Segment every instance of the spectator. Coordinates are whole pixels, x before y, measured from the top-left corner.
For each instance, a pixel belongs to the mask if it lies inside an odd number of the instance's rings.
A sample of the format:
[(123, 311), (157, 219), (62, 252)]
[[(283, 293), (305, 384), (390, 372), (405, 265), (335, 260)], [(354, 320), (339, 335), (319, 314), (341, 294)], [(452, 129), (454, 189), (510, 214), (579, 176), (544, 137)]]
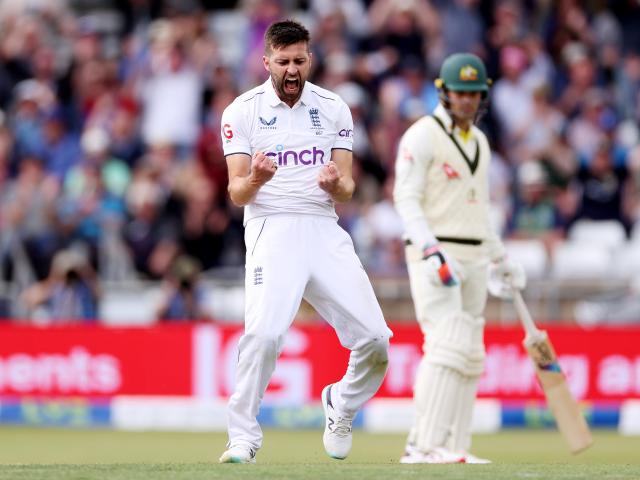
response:
[(514, 129), (513, 136), (515, 147), (514, 158), (541, 158), (550, 156), (558, 144), (567, 124), (566, 117), (550, 102), (550, 86), (541, 79), (533, 88), (531, 98), (531, 116), (528, 122)]
[(184, 321), (209, 319), (210, 315), (206, 307), (205, 291), (199, 280), (201, 269), (198, 261), (188, 256), (181, 255), (174, 260), (163, 281), (161, 298), (156, 309), (156, 319), (163, 321)]
[(574, 42), (566, 45), (562, 51), (563, 61), (567, 68), (568, 84), (562, 88), (562, 91), (558, 99), (558, 105), (562, 112), (571, 117), (575, 116), (579, 111), (582, 101), (590, 90), (596, 87), (596, 67), (588, 49), (585, 45)]
[(537, 160), (531, 160), (523, 163), (518, 167), (518, 194), (508, 223), (507, 234), (510, 238), (525, 239), (538, 239), (542, 241), (547, 249), (551, 253), (556, 245), (563, 239), (565, 224), (551, 194), (547, 180), (547, 175), (542, 165)]
[(144, 145), (141, 138), (139, 130), (139, 109), (135, 101), (126, 97), (119, 99), (108, 128), (110, 135), (110, 150), (115, 157), (121, 159), (130, 167), (134, 167), (144, 152)]
[(43, 141), (41, 153), (45, 162), (46, 171), (55, 177), (58, 181), (63, 182), (66, 175), (80, 160), (81, 153), (78, 136), (70, 130), (67, 117), (61, 107), (57, 106), (51, 111), (45, 114), (43, 126)]
[(592, 158), (602, 143), (606, 141), (608, 137), (608, 133), (614, 128), (614, 122), (613, 113), (608, 106), (606, 93), (600, 89), (595, 88), (586, 92), (580, 101), (580, 113), (572, 121), (567, 130), (567, 140), (574, 151), (582, 158)]
[(151, 47), (147, 64), (142, 77), (138, 79), (138, 90), (143, 107), (142, 130), (143, 140), (148, 144), (159, 142), (169, 142), (178, 146), (179, 157), (190, 153), (195, 144), (197, 137), (203, 85), (197, 73), (190, 64), (184, 46), (178, 42), (173, 25), (165, 20), (158, 20), (151, 30)]
[(61, 323), (92, 322), (97, 319), (98, 300), (100, 295), (98, 284), (95, 274), (86, 257), (80, 252), (69, 249), (59, 251), (54, 257), (49, 275), (46, 279), (31, 286), (23, 292), (22, 299), (28, 309), (34, 317), (48, 322)]
[(3, 203), (2, 207), (3, 227), (6, 232), (14, 232), (24, 247), (37, 279), (43, 280), (48, 274), (53, 256), (62, 245), (61, 232), (57, 229), (56, 214), (56, 204), (59, 188), (58, 183), (52, 178), (46, 176), (42, 159), (35, 156), (27, 156), (20, 159), (17, 176), (7, 186), (2, 198)]
[(514, 148), (517, 133), (529, 127), (532, 122), (532, 105), (531, 80), (527, 75), (527, 54), (519, 45), (507, 45), (500, 50), (500, 65), (502, 76), (496, 83), (492, 93), (493, 103), (501, 132), (504, 137), (502, 141), (507, 150)]
[(128, 218), (123, 229), (123, 236), (134, 263), (135, 269), (144, 277), (157, 279), (162, 277), (176, 253), (176, 225), (173, 219), (165, 217), (166, 194), (154, 175), (152, 170), (147, 167), (139, 167), (135, 173), (126, 195)]
[(573, 188), (578, 197), (578, 207), (574, 215), (573, 222), (580, 219), (599, 220), (618, 220), (629, 233), (630, 223), (626, 207), (626, 198), (631, 195), (632, 184), (629, 180), (629, 173), (626, 163), (625, 154), (615, 151), (612, 144), (605, 140), (598, 147), (592, 159), (586, 163), (581, 163), (576, 173)]
[(196, 167), (183, 169), (177, 183), (174, 193), (177, 211), (175, 220), (178, 225), (178, 232), (176, 249), (196, 258), (206, 270), (227, 264), (226, 254), (234, 252), (232, 245), (242, 243), (242, 234), (240, 226), (234, 222), (226, 208), (226, 204), (218, 204), (214, 201), (218, 196), (217, 187), (204, 176), (202, 171)]

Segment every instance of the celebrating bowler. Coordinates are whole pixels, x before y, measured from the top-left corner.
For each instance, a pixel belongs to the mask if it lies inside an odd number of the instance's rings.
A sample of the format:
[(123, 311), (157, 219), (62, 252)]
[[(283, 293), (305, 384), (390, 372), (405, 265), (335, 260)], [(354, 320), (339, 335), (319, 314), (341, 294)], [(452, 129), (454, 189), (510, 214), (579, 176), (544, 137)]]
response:
[(323, 438), (326, 453), (340, 460), (349, 455), (352, 439), (352, 420), (358, 409), (375, 394), (382, 382), (387, 368), (387, 352), (391, 332), (387, 327), (369, 280), (356, 256), (350, 236), (338, 226), (334, 203), (349, 201), (355, 188), (352, 173), (353, 122), (349, 108), (337, 95), (307, 81), (312, 58), (309, 48), (309, 31), (296, 21), (282, 21), (271, 25), (265, 33), (264, 67), (270, 76), (263, 84), (239, 96), (222, 114), (221, 135), (229, 173), (229, 195), (236, 205), (245, 206), (246, 289), (245, 332), (240, 340), (235, 391), (228, 404), (228, 444), (220, 463), (254, 463), (256, 451), (262, 446), (262, 432), (256, 418), (264, 394), (283, 344), (283, 338), (299, 308), (302, 298), (306, 299), (336, 331), (342, 345), (351, 350), (348, 368), (342, 379), (325, 387), (321, 395), (327, 421)]

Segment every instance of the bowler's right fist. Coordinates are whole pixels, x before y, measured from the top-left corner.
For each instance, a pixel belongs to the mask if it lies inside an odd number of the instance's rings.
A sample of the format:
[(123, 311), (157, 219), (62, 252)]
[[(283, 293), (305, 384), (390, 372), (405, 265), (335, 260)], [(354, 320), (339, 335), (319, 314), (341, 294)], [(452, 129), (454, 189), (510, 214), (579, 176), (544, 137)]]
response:
[(275, 174), (277, 170), (277, 162), (271, 157), (267, 156), (261, 151), (256, 151), (252, 157), (251, 166), (251, 175), (256, 183), (262, 185), (269, 181)]

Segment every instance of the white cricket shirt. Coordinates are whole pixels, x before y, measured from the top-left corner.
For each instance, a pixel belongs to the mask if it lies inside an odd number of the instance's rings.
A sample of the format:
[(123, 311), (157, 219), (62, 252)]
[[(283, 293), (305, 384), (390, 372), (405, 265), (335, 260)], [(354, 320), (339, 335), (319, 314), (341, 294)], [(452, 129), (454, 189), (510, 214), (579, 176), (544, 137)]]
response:
[(425, 116), (413, 124), (404, 134), (399, 144), (394, 191), (395, 206), (404, 222), (407, 237), (420, 249), (434, 237), (480, 240), (483, 245), (483, 249), (462, 249), (475, 254), (480, 251), (494, 258), (501, 256), (503, 251), (502, 244), (491, 228), (489, 218), (489, 197), (488, 170), (490, 159), (490, 149), (485, 134), (474, 125), (466, 139), (457, 127), (452, 128), (452, 120), (440, 104), (434, 112), (434, 116)]
[(244, 223), (252, 218), (281, 213), (298, 213), (337, 217), (333, 201), (328, 194), (318, 186), (319, 169), (330, 161), (333, 149), (345, 149), (351, 151), (353, 142), (353, 122), (349, 108), (340, 96), (306, 81), (301, 97), (292, 108), (285, 104), (277, 95), (269, 78), (265, 83), (237, 97), (224, 111), (221, 122), (221, 132), (224, 155), (245, 154), (251, 156), (257, 151), (261, 151), (278, 162), (278, 168), (273, 178), (260, 188), (253, 200), (245, 206)]

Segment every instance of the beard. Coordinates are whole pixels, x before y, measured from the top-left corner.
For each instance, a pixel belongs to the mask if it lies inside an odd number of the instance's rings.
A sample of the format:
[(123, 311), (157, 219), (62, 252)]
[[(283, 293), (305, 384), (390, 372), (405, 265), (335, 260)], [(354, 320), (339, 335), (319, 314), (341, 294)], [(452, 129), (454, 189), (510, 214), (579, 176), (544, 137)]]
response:
[(294, 102), (298, 100), (301, 95), (305, 82), (299, 74), (295, 77), (295, 80), (291, 81), (294, 77), (290, 77), (284, 76), (279, 78), (271, 72), (272, 83), (276, 92), (280, 99), (286, 102)]

